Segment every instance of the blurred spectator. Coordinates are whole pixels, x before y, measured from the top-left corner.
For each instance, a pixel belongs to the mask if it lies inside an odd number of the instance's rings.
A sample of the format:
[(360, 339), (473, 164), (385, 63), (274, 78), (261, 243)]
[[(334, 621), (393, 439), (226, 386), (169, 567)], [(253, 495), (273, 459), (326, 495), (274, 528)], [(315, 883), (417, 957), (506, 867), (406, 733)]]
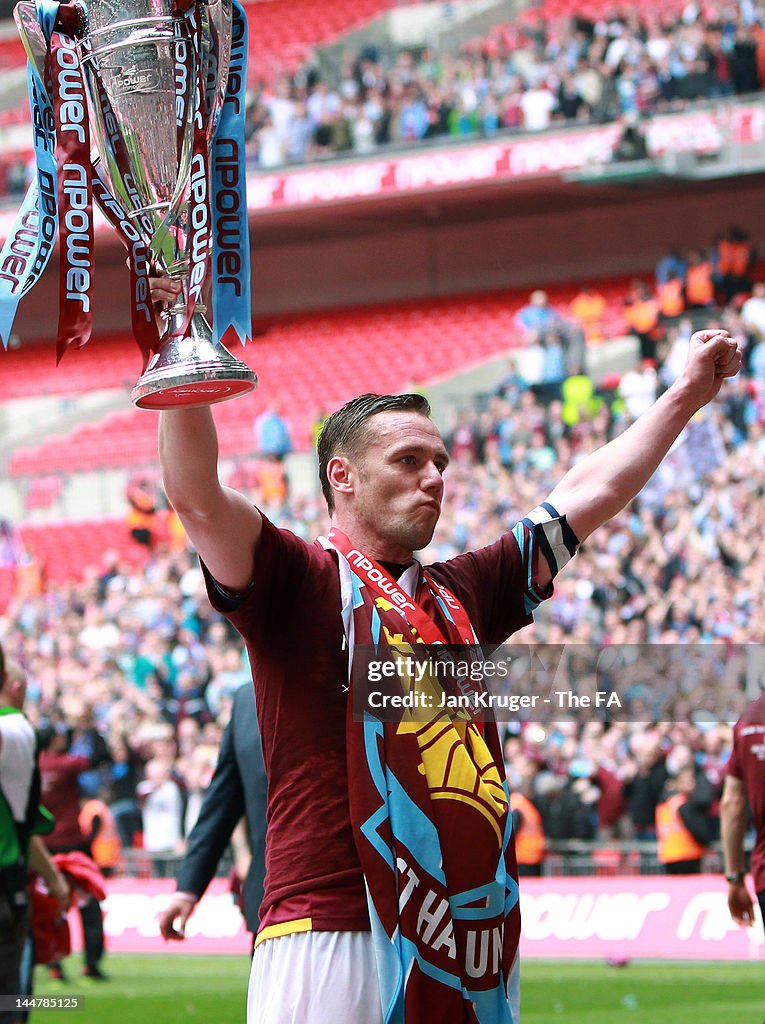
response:
[(714, 305), (715, 295), (713, 277), (713, 270), (711, 261), (701, 250), (695, 249), (689, 253), (687, 268), (685, 274), (685, 299), (688, 309), (706, 308)]
[(263, 120), (257, 133), (257, 146), (256, 157), (258, 165), (263, 168), (270, 168), (282, 166), (286, 162), (287, 146), (279, 131), (274, 124), (271, 116), (267, 115)]
[(588, 778), (581, 775), (581, 769), (578, 765), (573, 767), (568, 777), (549, 773), (537, 779), (537, 805), (541, 814), (545, 836), (552, 840), (590, 840), (596, 838), (596, 814), (595, 807), (600, 793)]
[(606, 301), (602, 294), (589, 286), (584, 286), (573, 299), (569, 308), (571, 318), (581, 324), (588, 344), (600, 343), (604, 337), (604, 328), (603, 321), (606, 308)]
[[(81, 791), (78, 780), (79, 775), (93, 767), (94, 763), (89, 756), (71, 754), (70, 749), (71, 731), (65, 723), (59, 721), (48, 732), (39, 760), (41, 780), (42, 802), (55, 818), (54, 828), (48, 837), (46, 845), (52, 854), (79, 851), (91, 857), (90, 837), (83, 834), (80, 824)], [(104, 951), (103, 917), (100, 905), (94, 896), (86, 896), (79, 901), (78, 907), (82, 923), (84, 942), (84, 958), (83, 975), (98, 981), (107, 980), (100, 967)], [(47, 968), (52, 980), (66, 980), (60, 962), (51, 962)]]
[(683, 257), (678, 248), (673, 248), (667, 255), (663, 257), (657, 262), (655, 270), (655, 279), (657, 288), (666, 282), (671, 274), (678, 278), (685, 279), (687, 268), (687, 261)]
[(618, 386), (618, 392), (623, 401), (628, 414), (632, 419), (636, 419), (650, 408), (656, 400), (658, 385), (658, 377), (653, 360), (644, 358), (641, 363), (623, 375)]
[(518, 310), (515, 317), (517, 324), (526, 331), (540, 335), (545, 332), (555, 330), (561, 323), (560, 315), (550, 306), (548, 295), (544, 290), (538, 289), (531, 293), (529, 303)]
[(648, 157), (648, 147), (646, 137), (639, 125), (635, 115), (626, 115), (622, 120), (622, 130), (613, 150), (613, 161), (618, 162), (623, 162), (643, 160)]
[(752, 293), (743, 303), (741, 309), (741, 318), (743, 325), (754, 333), (755, 337), (762, 341), (765, 337), (765, 282), (758, 282), (753, 285)]
[(553, 113), (558, 103), (547, 82), (541, 81), (536, 85), (531, 86), (521, 95), (520, 104), (523, 117), (523, 128), (527, 131), (533, 132), (542, 131), (550, 127)]
[(541, 335), (542, 361), (541, 381), (537, 389), (537, 395), (541, 403), (546, 406), (560, 397), (562, 383), (566, 376), (566, 365), (564, 349), (557, 333), (548, 331)]
[(659, 316), (659, 305), (648, 286), (640, 280), (634, 280), (625, 302), (624, 316), (627, 323), (639, 340), (641, 359), (656, 359), (657, 352), (656, 348), (658, 339), (660, 335)]
[(254, 423), (254, 433), (255, 451), (262, 456), (273, 456), (280, 461), (293, 449), (288, 427), (285, 421), (279, 414), (276, 406), (272, 405), (257, 417)]
[(715, 268), (714, 277), (723, 303), (727, 303), (737, 295), (749, 292), (752, 286), (751, 274), (755, 259), (755, 250), (748, 231), (738, 225), (732, 225), (717, 239), (715, 247)]
[(26, 191), (28, 186), (28, 175), (26, 162), (22, 158), (17, 158), (12, 160), (7, 170), (5, 181), (7, 191), (10, 195), (19, 196), (23, 195)]
[(127, 737), (122, 733), (113, 738), (110, 745), (111, 759), (108, 769), (106, 791), (110, 797), (110, 809), (115, 821), (122, 846), (128, 848), (133, 847), (135, 835), (141, 831), (141, 813), (136, 797), (137, 787), (142, 774), (142, 763), (128, 742)]
[(676, 320), (681, 316), (685, 309), (685, 287), (682, 279), (670, 273), (664, 283), (657, 288), (657, 295), (660, 318), (664, 326)]
[(91, 856), (105, 877), (112, 875), (120, 860), (121, 852), (121, 843), (115, 820), (108, 806), (101, 799), (91, 798), (83, 803), (78, 820), (80, 828), (91, 851)]
[(513, 821), (513, 831), (515, 838), (516, 857), (518, 865), (519, 877), (537, 877), (541, 875), (546, 846), (542, 817), (538, 808), (533, 801), (534, 779), (537, 768), (530, 760), (524, 758), (523, 776), (520, 782), (512, 786), (510, 803)]
[(23, 545), (12, 522), (3, 518), (0, 522), (0, 566), (18, 566), (24, 557), (24, 550)]
[(645, 734), (633, 736), (632, 741), (633, 770), (624, 787), (635, 834), (639, 838), (654, 838), (656, 834), (656, 809), (661, 801), (667, 777), (667, 771), (656, 735)]
[(182, 824), (183, 820), (183, 797), (179, 786), (172, 776), (172, 762), (156, 757), (147, 763), (145, 780), (138, 785), (137, 794), (142, 804), (143, 836), (143, 847), (147, 852), (158, 856), (155, 866), (156, 872), (165, 878), (166, 870), (162, 858), (180, 854), (183, 846)]
[(127, 486), (126, 497), (130, 507), (127, 517), (127, 523), (131, 536), (139, 543), (151, 549), (155, 541), (157, 525), (157, 502), (156, 487), (147, 477), (140, 475), (130, 479)]
[(100, 790), (102, 773), (110, 760), (110, 756), (106, 742), (96, 727), (92, 707), (88, 705), (83, 708), (70, 732), (69, 753), (74, 756), (83, 756), (89, 760), (90, 769), (79, 774), (78, 781), (82, 793), (91, 797), (96, 795)]
[(682, 768), (667, 784), (667, 799), (656, 807), (656, 827), (658, 843), (658, 858), (668, 874), (697, 874), (701, 872), (701, 862), (710, 841), (709, 819), (707, 813), (710, 800), (708, 786), (700, 793), (692, 764)]

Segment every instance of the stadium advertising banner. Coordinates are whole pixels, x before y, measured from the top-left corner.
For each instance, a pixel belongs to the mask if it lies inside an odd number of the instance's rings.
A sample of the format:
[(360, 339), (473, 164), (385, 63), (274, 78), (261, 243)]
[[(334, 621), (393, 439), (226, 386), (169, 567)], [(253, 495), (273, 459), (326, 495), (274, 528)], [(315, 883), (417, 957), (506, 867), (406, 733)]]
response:
[(568, 957), (694, 959), (759, 959), (765, 952), (765, 939), (759, 919), (751, 929), (743, 929), (732, 922), (727, 906), (727, 887), (720, 875), (671, 877), (655, 875), (627, 877), (558, 877), (546, 879), (525, 879), (521, 880), (522, 954), (528, 957), (563, 958)]
[[(720, 876), (670, 877), (657, 875), (632, 877), (557, 877), (521, 880), (522, 952), (528, 958), (600, 958), (621, 961), (631, 958), (726, 960), (760, 959), (765, 953), (765, 942), (761, 921), (745, 931), (732, 923), (726, 905), (726, 888)], [(249, 953), (251, 941), (225, 880), (215, 880), (187, 923), (185, 942), (164, 942), (159, 933), (156, 916), (166, 906), (175, 888), (173, 880), (109, 879), (104, 907), (106, 945), (111, 952), (218, 953)], [(81, 948), (78, 914), (70, 914), (74, 948)]]
[[(379, 160), (359, 161), (256, 175), (248, 179), (248, 206), (250, 210), (270, 210), (378, 198), (448, 188), (476, 186), (555, 175), (609, 164), (622, 128), (617, 123), (602, 126), (574, 128), (538, 134), (531, 133), (468, 145), (417, 151)], [(765, 141), (765, 108), (757, 103), (748, 103), (655, 117), (644, 124), (650, 157), (659, 158), (671, 154), (713, 155), (731, 142), (743, 148)]]
[[(420, 148), (378, 159), (356, 159), (248, 175), (248, 209), (252, 212), (276, 211), (325, 204), (353, 202), (448, 189), (497, 184), (609, 166), (621, 128), (614, 124), (578, 127), (535, 134), (527, 133), (468, 144)], [(726, 104), (689, 112), (655, 116), (643, 125), (651, 158), (685, 154), (711, 155), (732, 144), (738, 147), (741, 158), (765, 140), (765, 107), (759, 101)], [(0, 240), (4, 240), (17, 214), (14, 209), (0, 212)], [(108, 226), (98, 210), (94, 215), (97, 232)]]

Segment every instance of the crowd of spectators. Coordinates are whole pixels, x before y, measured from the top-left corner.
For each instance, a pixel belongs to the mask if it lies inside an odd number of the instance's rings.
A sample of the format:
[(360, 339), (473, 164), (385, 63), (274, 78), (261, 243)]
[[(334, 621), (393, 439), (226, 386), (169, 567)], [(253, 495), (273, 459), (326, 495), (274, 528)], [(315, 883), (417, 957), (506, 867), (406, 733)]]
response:
[[(251, 164), (266, 168), (323, 159), (340, 154), (367, 154), (389, 144), (408, 146), (439, 138), (490, 137), (503, 132), (538, 131), (566, 123), (627, 121), (627, 133), (641, 137), (634, 120), (656, 113), (679, 110), (696, 101), (760, 91), (765, 75), (765, 39), (763, 2), (727, 1), (702, 5), (690, 2), (684, 8), (624, 7), (597, 21), (587, 17), (551, 18), (532, 8), (514, 23), (497, 25), (482, 38), (467, 42), (454, 54), (428, 48), (385, 53), (372, 46), (346, 52), (335, 67), (311, 63), (295, 74), (260, 83), (257, 66), (251, 70), (247, 110), (248, 156)], [(23, 194), (33, 168), (12, 153), (0, 165), (0, 193)]]
[(762, 4), (729, 2), (700, 6), (690, 2), (681, 13), (656, 6), (624, 8), (599, 21), (585, 17), (551, 18), (529, 11), (515, 25), (498, 25), (483, 38), (464, 44), (457, 54), (405, 50), (389, 57), (372, 47), (345, 54), (337, 67), (328, 71), (313, 66), (252, 89), (248, 117), (248, 154), (258, 166), (271, 167), (326, 158), (339, 153), (366, 154), (388, 144), (408, 146), (439, 138), (490, 137), (502, 132), (537, 131), (572, 122), (610, 122), (624, 118), (634, 133), (634, 120), (655, 113), (680, 110), (695, 101), (751, 93), (761, 89), (765, 67), (765, 35)]
[[(605, 301), (594, 288), (583, 287), (566, 310), (555, 308), (541, 289), (515, 315), (519, 344), (494, 389), (454, 412), (445, 434), (451, 457), (443, 515), (423, 562), (445, 559), (492, 541), (540, 501), (575, 462), (612, 438), (644, 411), (681, 371), (696, 312), (736, 334), (745, 353), (744, 370), (690, 425), (647, 487), (629, 507), (589, 539), (532, 625), (512, 638), (519, 652), (510, 691), (521, 694), (530, 683), (576, 692), (617, 692), (620, 711), (523, 713), (504, 723), (508, 778), (540, 808), (549, 839), (652, 838), (655, 809), (666, 784), (690, 767), (707, 789), (705, 807), (713, 837), (715, 801), (731, 740), (730, 726), (743, 708), (747, 683), (765, 682), (765, 665), (751, 667), (751, 656), (765, 641), (762, 583), (765, 573), (765, 283), (753, 280), (756, 253), (745, 231), (732, 225), (704, 251), (670, 252), (657, 264), (655, 283), (636, 282), (626, 304), (628, 322), (640, 340), (639, 356), (631, 370), (597, 384), (588, 374), (586, 355), (603, 341)], [(29, 673), (29, 715), (61, 753), (78, 757), (82, 795), (109, 803), (123, 847), (138, 845), (159, 860), (180, 854), (212, 772), (235, 690), (251, 678), (240, 638), (208, 604), (200, 570), (179, 529), (157, 530), (157, 483), (143, 474), (129, 480), (127, 527), (146, 550), (145, 571), (138, 573), (111, 551), (85, 580), (45, 590), (22, 589), (6, 611), (0, 641)], [(260, 461), (235, 467), (228, 482), (259, 503), (273, 521), (308, 540), (329, 530), (321, 495), (290, 495), (284, 461), (292, 441), (277, 407), (269, 407), (254, 424), (253, 449)], [(5, 522), (0, 531), (0, 560), (14, 557), (14, 530)], [(547, 666), (545, 678), (529, 669), (530, 650)], [(650, 308), (650, 328), (635, 312), (640, 303)]]
[[(765, 567), (765, 335), (760, 321), (733, 302), (721, 317), (746, 345), (746, 369), (705, 412), (695, 418), (656, 476), (631, 506), (595, 534), (556, 584), (556, 596), (513, 643), (570, 646), (565, 685), (621, 690), (624, 713), (562, 714), (557, 722), (517, 716), (505, 724), (508, 777), (537, 798), (550, 839), (652, 837), (655, 807), (667, 780), (689, 765), (709, 783), (711, 812), (731, 738), (729, 725), (742, 709), (748, 667), (742, 646), (765, 643), (762, 585)], [(6, 613), (2, 641), (10, 657), (19, 658), (29, 675), (29, 711), (35, 723), (70, 741), (79, 756), (87, 752), (82, 730), (90, 730), (92, 767), (80, 776), (84, 795), (101, 797), (110, 805), (124, 846), (139, 844), (159, 859), (180, 853), (213, 768), (234, 691), (250, 679), (240, 639), (207, 602), (201, 573), (192, 553), (149, 544), (145, 569), (137, 574), (112, 554), (84, 581), (17, 597)], [(570, 346), (583, 332), (547, 306), (542, 293), (519, 313), (519, 329), (527, 332), (526, 354), (542, 341), (542, 378), (522, 359), (513, 359), (494, 390), (456, 413), (446, 435), (452, 457), (442, 520), (423, 561), (439, 560), (492, 541), (542, 498), (572, 464), (617, 434), (677, 374), (677, 355), (687, 344), (693, 325), (681, 315), (657, 344), (653, 359), (597, 389), (582, 367), (566, 365)], [(267, 488), (262, 477), (238, 473), (236, 481), (278, 523), (309, 539), (328, 530), (327, 517), (319, 496), (290, 497), (285, 486)], [(646, 655), (653, 645), (694, 652), (678, 666)], [(271, 425), (279, 415), (272, 409), (258, 428)], [(750, 300), (765, 305), (760, 284)], [(619, 651), (619, 667), (601, 657)]]

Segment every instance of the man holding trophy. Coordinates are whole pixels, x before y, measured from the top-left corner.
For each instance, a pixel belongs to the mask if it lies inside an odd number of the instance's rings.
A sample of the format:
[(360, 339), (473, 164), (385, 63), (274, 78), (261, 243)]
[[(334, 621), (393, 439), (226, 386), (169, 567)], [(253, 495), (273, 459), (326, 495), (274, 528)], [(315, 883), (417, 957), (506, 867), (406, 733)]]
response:
[[(251, 372), (209, 355), (221, 337), (249, 334), (248, 272), (236, 263), (232, 238), (246, 238), (246, 206), (240, 194), (243, 112), (235, 80), (242, 29), (235, 0), (229, 32), (223, 0), (97, 0), (69, 5), (21, 3), (17, 17), (29, 56), (39, 178), (0, 257), (0, 269), (13, 256), (11, 280), (0, 279), (0, 332), (5, 340), (14, 305), (43, 271), (56, 221), (63, 231), (59, 352), (87, 337), (92, 264), (90, 193), (129, 246), (134, 333), (149, 365), (133, 394), (138, 405), (160, 409), (160, 453), (165, 489), (203, 563), (210, 600), (238, 629), (249, 648), (268, 784), (267, 875), (248, 993), (248, 1024), (518, 1024), (518, 889), (508, 792), (496, 728), (439, 715), (422, 727), (353, 717), (354, 662), (364, 644), (499, 644), (526, 623), (581, 540), (623, 508), (643, 487), (690, 418), (741, 368), (741, 352), (726, 331), (701, 331), (692, 337), (686, 369), (651, 409), (619, 437), (572, 468), (545, 501), (491, 546), (424, 569), (413, 555), (429, 544), (441, 512), (448, 455), (422, 396), (359, 396), (327, 419), (319, 443), (320, 480), (334, 526), (313, 546), (274, 525), (240, 493), (219, 483), (217, 434), (209, 404), (253, 388)], [(211, 340), (198, 315), (211, 250), (214, 322)], [(100, 155), (83, 185), (89, 139), (83, 102), (86, 93)], [(159, 342), (150, 312), (153, 302), (164, 303), (165, 337)]]
[[(423, 724), (353, 719), (354, 662), (365, 644), (498, 644), (531, 619), (535, 605), (552, 594), (552, 579), (591, 532), (617, 514), (644, 486), (687, 423), (742, 366), (736, 340), (721, 330), (695, 333), (684, 372), (645, 414), (622, 434), (572, 468), (543, 503), (492, 545), (423, 569), (412, 556), (429, 544), (440, 514), (448, 456), (422, 395), (359, 396), (327, 419), (319, 443), (319, 474), (334, 528), (313, 545), (276, 526), (241, 494), (220, 484), (217, 469), (217, 438), (211, 409), (167, 410), (160, 416), (160, 455), (166, 492), (203, 562), (210, 599), (245, 638), (252, 668), (268, 785), (267, 875), (248, 996), (248, 1024), (355, 1024), (457, 1022), (468, 1024), (518, 1024), (518, 888), (507, 787), (496, 727), (452, 722), (446, 712)], [(157, 281), (155, 298), (172, 301), (175, 289)]]

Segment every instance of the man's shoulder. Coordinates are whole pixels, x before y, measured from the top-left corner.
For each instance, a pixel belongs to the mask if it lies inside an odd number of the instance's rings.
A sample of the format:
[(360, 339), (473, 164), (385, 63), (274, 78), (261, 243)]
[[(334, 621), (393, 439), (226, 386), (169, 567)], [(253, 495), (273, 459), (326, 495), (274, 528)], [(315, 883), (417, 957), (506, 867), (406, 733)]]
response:
[(739, 732), (742, 727), (749, 725), (761, 725), (765, 726), (765, 693), (755, 700), (749, 703), (736, 724), (736, 731)]
[(520, 551), (517, 539), (512, 531), (508, 530), (492, 543), (425, 566), (426, 571), (436, 577), (461, 577), (466, 574), (480, 577), (494, 564), (499, 571), (503, 566), (503, 562), (509, 555), (520, 560)]
[(202, 564), (208, 596), (215, 609), (236, 621), (236, 615), (281, 613), (297, 587), (313, 580), (319, 585), (327, 578), (338, 574), (334, 551), (325, 549), (320, 543), (306, 540), (287, 528), (276, 525), (264, 514), (262, 528), (253, 563), (253, 574), (250, 585), (242, 591), (233, 592), (222, 586), (210, 573), (206, 566)]
[[(12, 756), (8, 750), (11, 746), (16, 755), (27, 747), (32, 756), (36, 749), (36, 733), (28, 719), (22, 713), (0, 714), (0, 731), (7, 754)], [(0, 757), (2, 754), (2, 745), (0, 745)]]
[(310, 540), (300, 536), (288, 527), (279, 525), (269, 518), (267, 514), (260, 510), (263, 521), (263, 530), (259, 544), (260, 548), (265, 544), (281, 545), (285, 547), (301, 553), (307, 558), (321, 562), (330, 562), (333, 558), (332, 549), (326, 549), (322, 544), (320, 539)]
[(0, 715), (0, 732), (11, 732), (20, 735), (35, 734), (34, 728), (27, 716), (20, 711), (17, 713), (14, 711), (4, 715)]

